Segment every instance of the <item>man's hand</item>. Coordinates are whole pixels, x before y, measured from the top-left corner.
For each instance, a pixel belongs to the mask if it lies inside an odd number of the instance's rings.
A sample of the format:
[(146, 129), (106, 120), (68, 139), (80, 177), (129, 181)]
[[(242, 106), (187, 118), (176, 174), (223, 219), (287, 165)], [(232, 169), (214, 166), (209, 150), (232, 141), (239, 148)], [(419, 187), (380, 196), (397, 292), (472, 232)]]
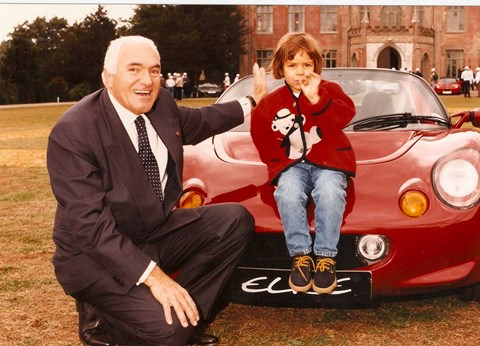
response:
[(171, 310), (172, 306), (178, 318), (183, 327), (188, 327), (189, 323), (194, 326), (196, 326), (199, 319), (199, 314), (195, 303), (187, 291), (176, 282), (172, 278), (166, 274), (165, 274), (157, 265), (145, 281), (144, 284), (149, 287), (153, 295), (163, 306), (166, 322), (171, 325), (173, 322)]
[(261, 99), (266, 95), (268, 94), (268, 88), (266, 80), (266, 72), (264, 68), (260, 68), (256, 62), (253, 67), (253, 75), (254, 79), (253, 92), (252, 96), (255, 100), (257, 104), (258, 104)]

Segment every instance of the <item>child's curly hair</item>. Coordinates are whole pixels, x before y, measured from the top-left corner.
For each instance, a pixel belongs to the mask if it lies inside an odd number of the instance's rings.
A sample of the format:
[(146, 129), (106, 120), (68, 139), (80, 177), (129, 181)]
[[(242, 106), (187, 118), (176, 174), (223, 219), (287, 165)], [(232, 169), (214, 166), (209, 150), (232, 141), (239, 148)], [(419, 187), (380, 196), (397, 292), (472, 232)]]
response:
[(288, 60), (292, 60), (297, 53), (302, 50), (309, 55), (314, 62), (314, 69), (315, 73), (320, 74), (322, 69), (323, 62), (320, 47), (316, 39), (311, 35), (307, 33), (288, 33), (281, 38), (278, 43), (273, 54), (272, 60), (270, 65), (270, 69), (275, 79), (279, 79), (283, 78), (283, 65)]

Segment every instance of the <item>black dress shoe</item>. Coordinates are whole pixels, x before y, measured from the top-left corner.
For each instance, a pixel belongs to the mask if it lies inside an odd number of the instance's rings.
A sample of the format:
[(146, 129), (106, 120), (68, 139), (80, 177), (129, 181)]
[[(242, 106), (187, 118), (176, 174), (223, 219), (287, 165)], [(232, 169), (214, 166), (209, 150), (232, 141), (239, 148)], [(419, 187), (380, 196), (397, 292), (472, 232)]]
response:
[(90, 346), (114, 346), (115, 344), (111, 342), (109, 337), (103, 325), (98, 319), (96, 315), (95, 311), (89, 304), (76, 300), (76, 305), (79, 316), (79, 329), (78, 329), (80, 341), (81, 341), (83, 345)]
[(187, 345), (188, 346), (215, 346), (219, 345), (219, 341), (218, 337), (215, 336), (210, 334), (195, 334), (192, 338)]
[(102, 324), (99, 324), (97, 327), (90, 329), (84, 331), (83, 333), (79, 334), (80, 340), (84, 345), (89, 346), (116, 346), (110, 340)]

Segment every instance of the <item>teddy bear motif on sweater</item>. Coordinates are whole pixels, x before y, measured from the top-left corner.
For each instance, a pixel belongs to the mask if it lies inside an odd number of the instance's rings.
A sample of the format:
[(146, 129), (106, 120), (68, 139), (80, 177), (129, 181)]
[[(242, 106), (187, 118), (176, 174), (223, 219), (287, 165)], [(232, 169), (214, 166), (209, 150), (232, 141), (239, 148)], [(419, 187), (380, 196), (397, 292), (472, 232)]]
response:
[[(317, 127), (316, 125), (312, 127), (309, 132), (302, 131), (300, 124), (296, 118), (295, 114), (292, 113), (286, 108), (279, 110), (272, 121), (271, 127), (273, 131), (278, 132), (285, 136), (282, 141), (281, 146), (286, 148), (286, 155), (293, 160), (303, 157), (304, 151), (306, 155), (311, 149), (313, 145), (321, 141)], [(304, 115), (301, 115), (302, 126), (304, 125), (306, 120)], [(306, 148), (304, 146), (303, 141), (303, 137), (305, 138)]]

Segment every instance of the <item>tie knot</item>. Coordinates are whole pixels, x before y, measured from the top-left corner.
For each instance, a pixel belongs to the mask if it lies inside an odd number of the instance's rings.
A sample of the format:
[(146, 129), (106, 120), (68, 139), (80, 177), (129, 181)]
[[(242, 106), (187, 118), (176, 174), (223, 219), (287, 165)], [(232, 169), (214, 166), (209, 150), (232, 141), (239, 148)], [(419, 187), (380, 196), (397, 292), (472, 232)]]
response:
[(143, 117), (144, 116), (138, 115), (140, 116), (137, 116), (135, 120), (135, 124), (138, 130), (138, 128), (144, 129), (146, 128), (145, 121)]

